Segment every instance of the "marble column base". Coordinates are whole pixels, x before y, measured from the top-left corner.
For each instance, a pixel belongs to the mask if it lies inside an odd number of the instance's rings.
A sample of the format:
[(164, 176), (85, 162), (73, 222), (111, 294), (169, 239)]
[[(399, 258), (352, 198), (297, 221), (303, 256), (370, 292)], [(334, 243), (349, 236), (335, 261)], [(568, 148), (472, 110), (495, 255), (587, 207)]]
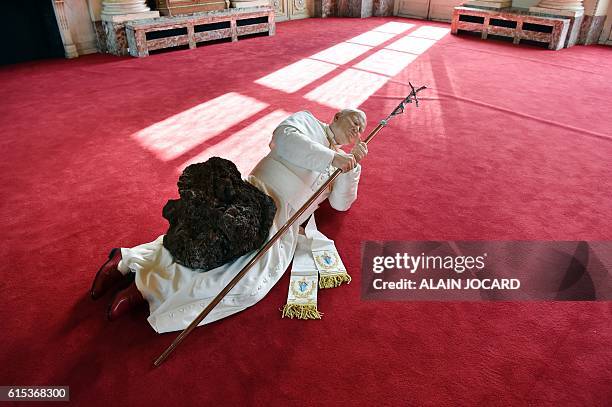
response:
[(568, 48), (577, 44), (584, 15), (584, 10), (565, 10), (545, 8), (535, 6), (528, 8), (530, 12), (553, 16), (570, 17), (570, 23), (565, 44), (565, 48)]
[(481, 7), (493, 9), (500, 9), (510, 7), (512, 6), (512, 1), (507, 1), (498, 2), (473, 0), (475, 1), (468, 1), (462, 4), (463, 6), (470, 7)]
[(148, 11), (149, 12), (119, 15), (112, 15), (102, 14), (102, 23), (106, 37), (106, 52), (119, 56), (125, 56), (129, 55), (127, 38), (125, 31), (125, 23), (128, 21), (157, 18), (160, 16), (158, 11)]
[(128, 21), (155, 18), (161, 17), (159, 11), (146, 11), (148, 12), (125, 14), (119, 14), (121, 15), (113, 14), (108, 14), (102, 13), (101, 17), (102, 21), (105, 21), (117, 23), (124, 23)]
[(137, 14), (147, 12), (151, 10), (147, 5), (145, 0), (123, 0), (121, 1), (102, 1), (102, 16), (107, 15), (116, 15)]

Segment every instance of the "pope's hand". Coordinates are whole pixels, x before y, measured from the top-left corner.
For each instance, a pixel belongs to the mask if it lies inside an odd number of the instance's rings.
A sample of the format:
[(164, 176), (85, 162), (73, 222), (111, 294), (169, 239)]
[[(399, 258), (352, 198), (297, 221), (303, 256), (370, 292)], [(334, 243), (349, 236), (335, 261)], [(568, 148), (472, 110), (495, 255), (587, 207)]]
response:
[(351, 154), (347, 154), (341, 151), (336, 152), (334, 158), (332, 162), (332, 166), (342, 170), (342, 172), (346, 172), (352, 170), (356, 166), (356, 162), (355, 157)]
[(360, 141), (356, 142), (352, 150), (351, 149), (351, 154), (355, 157), (356, 161), (356, 162), (360, 162), (361, 160), (367, 156), (368, 152), (367, 146), (363, 141), (359, 140)]

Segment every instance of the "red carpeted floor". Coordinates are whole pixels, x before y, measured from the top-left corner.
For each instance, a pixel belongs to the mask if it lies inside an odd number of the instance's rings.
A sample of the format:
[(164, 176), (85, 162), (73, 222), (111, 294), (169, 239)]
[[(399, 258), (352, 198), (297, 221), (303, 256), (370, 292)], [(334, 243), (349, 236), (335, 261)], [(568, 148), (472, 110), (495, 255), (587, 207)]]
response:
[[(281, 320), (278, 308), (285, 302), (288, 280), (286, 275), (264, 300), (245, 312), (196, 331), (160, 369), (151, 368), (152, 361), (176, 335), (158, 335), (147, 325), (145, 309), (111, 324), (104, 319), (107, 299), (92, 303), (87, 292), (97, 268), (112, 246), (130, 246), (151, 240), (166, 230), (160, 210), (167, 199), (176, 196), (176, 179), (182, 164), (231, 139), (232, 135), (272, 112), (308, 109), (327, 121), (335, 110), (321, 101), (365, 92), (359, 83), (314, 98), (307, 95), (384, 47), (425, 26), (450, 28), (444, 24), (398, 19), (373, 18), (367, 19), (313, 19), (278, 24), (278, 35), (161, 54), (142, 59), (94, 55), (72, 60), (42, 61), (0, 68), (2, 215), (2, 244), (0, 385), (69, 385), (73, 405), (606, 405), (612, 397), (612, 305), (606, 302), (459, 303), (369, 302), (360, 301), (360, 241), (367, 240), (533, 239), (538, 240), (612, 240), (612, 126), (610, 118), (612, 87), (610, 47), (582, 46), (556, 51), (445, 35), (384, 84), (361, 105), (370, 117), (370, 129), (406, 95), (408, 81), (430, 85), (418, 110), (411, 107), (374, 141), (364, 166), (359, 200), (348, 213), (337, 213), (327, 206), (320, 208), (317, 221), (324, 233), (335, 239), (354, 280), (351, 285), (319, 293), (319, 309), (326, 314), (322, 321)], [(380, 44), (293, 93), (255, 83), (256, 79), (392, 21), (416, 24), (413, 28)], [(214, 107), (205, 103), (228, 94), (239, 95), (236, 102)], [(170, 153), (164, 140), (182, 139), (183, 148)], [(197, 121), (203, 115), (226, 124), (218, 129)], [(218, 110), (210, 117), (198, 110), (201, 105)], [(229, 143), (226, 150), (231, 156), (241, 144)], [(256, 111), (237, 122), (229, 120), (251, 110)]]

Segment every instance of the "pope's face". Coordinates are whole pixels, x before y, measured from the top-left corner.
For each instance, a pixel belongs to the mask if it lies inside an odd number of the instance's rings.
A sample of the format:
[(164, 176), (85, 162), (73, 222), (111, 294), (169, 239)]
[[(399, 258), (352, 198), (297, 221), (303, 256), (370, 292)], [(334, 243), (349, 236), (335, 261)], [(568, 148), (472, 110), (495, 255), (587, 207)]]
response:
[(336, 140), (340, 145), (354, 144), (359, 138), (365, 129), (365, 124), (363, 119), (358, 113), (350, 113), (343, 116), (336, 116), (335, 120), (337, 121), (335, 134)]

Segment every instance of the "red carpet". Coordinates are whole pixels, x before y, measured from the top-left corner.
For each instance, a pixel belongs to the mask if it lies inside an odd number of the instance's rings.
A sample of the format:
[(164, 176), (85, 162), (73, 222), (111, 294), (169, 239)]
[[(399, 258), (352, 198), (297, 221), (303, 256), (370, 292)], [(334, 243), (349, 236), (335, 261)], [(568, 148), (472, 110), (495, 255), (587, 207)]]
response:
[[(458, 303), (368, 302), (360, 301), (360, 242), (364, 240), (514, 240), (612, 240), (612, 128), (610, 116), (612, 58), (607, 46), (579, 46), (557, 51), (445, 35), (360, 105), (369, 114), (369, 130), (407, 94), (406, 82), (429, 85), (418, 111), (411, 106), (372, 142), (363, 173), (359, 200), (349, 212), (338, 214), (327, 206), (318, 211), (321, 230), (335, 240), (354, 281), (351, 285), (319, 293), (319, 308), (325, 315), (322, 321), (281, 320), (278, 308), (286, 301), (287, 276), (254, 308), (196, 331), (160, 369), (150, 365), (176, 335), (158, 335), (149, 327), (144, 310), (111, 324), (104, 319), (107, 299), (93, 303), (86, 294), (96, 270), (112, 246), (130, 246), (151, 240), (166, 230), (160, 210), (168, 198), (175, 197), (178, 171), (185, 162), (219, 146), (239, 130), (279, 109), (290, 112), (307, 108), (326, 121), (335, 110), (319, 101), (314, 90), (384, 47), (424, 26), (450, 27), (442, 24), (400, 19), (310, 19), (279, 24), (277, 35), (134, 59), (99, 55), (18, 65), (0, 68), (3, 260), (0, 315), (3, 322), (0, 385), (69, 385), (73, 405), (556, 405), (606, 405), (612, 397), (612, 305), (605, 302)], [(292, 93), (254, 83), (266, 75), (391, 21), (416, 25)], [(213, 113), (222, 128), (198, 122), (197, 106), (232, 92), (244, 105), (229, 103)], [(319, 91), (331, 99), (361, 88), (358, 79), (348, 89), (334, 93)], [(163, 137), (182, 139), (179, 151), (163, 146)], [(240, 142), (224, 151), (244, 157)]]

